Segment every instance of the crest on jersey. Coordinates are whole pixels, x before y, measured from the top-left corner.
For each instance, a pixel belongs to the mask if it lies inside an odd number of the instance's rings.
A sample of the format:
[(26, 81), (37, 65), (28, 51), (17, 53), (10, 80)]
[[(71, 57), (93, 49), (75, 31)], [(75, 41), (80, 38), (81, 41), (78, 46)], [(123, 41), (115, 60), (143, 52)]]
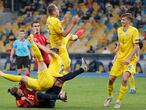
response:
[(127, 67), (129, 68), (127, 69), (131, 70), (132, 69), (132, 65), (131, 65)]

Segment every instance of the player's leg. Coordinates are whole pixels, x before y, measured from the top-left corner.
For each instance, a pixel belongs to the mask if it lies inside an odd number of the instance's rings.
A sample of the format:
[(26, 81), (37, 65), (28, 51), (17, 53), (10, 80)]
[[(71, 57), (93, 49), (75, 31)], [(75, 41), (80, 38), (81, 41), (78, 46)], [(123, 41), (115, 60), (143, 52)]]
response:
[(60, 100), (65, 101), (67, 99), (65, 91), (64, 93), (59, 95), (57, 94), (46, 93), (38, 92), (37, 95), (38, 100), (41, 101), (46, 101), (46, 102), (50, 100)]
[[(74, 78), (80, 74), (88, 70), (88, 67), (86, 62), (82, 57), (82, 64), (81, 68), (73, 72), (68, 73), (68, 74), (58, 78), (55, 83), (54, 85), (58, 87), (62, 87), (65, 81), (66, 81), (70, 80)], [(62, 92), (62, 91), (61, 90), (61, 92)]]
[(107, 97), (104, 102), (104, 106), (107, 107), (111, 104), (110, 103), (112, 100), (114, 87), (114, 83), (117, 77), (115, 76), (109, 76), (107, 87)]
[(130, 94), (135, 94), (136, 92), (136, 88), (135, 87), (136, 83), (135, 85), (135, 80), (134, 75), (131, 75), (129, 79), (130, 90)]
[(66, 47), (64, 46), (62, 47), (60, 47), (59, 50), (59, 56), (60, 56), (63, 63), (64, 67), (63, 75), (66, 75), (69, 71), (70, 73), (70, 68), (71, 60), (70, 60), (68, 52)]
[(59, 78), (60, 80), (64, 82), (70, 80), (74, 78), (80, 74), (88, 70), (88, 66), (84, 58), (82, 58), (82, 64), (80, 69), (73, 72), (70, 72), (62, 77)]
[(124, 72), (122, 78), (122, 84), (121, 84), (119, 93), (118, 97), (114, 106), (114, 108), (120, 108), (121, 107), (121, 103), (126, 92), (128, 88), (127, 84), (128, 82), (128, 78), (130, 77), (131, 73), (127, 72)]
[(135, 62), (131, 62), (127, 65), (125, 65), (124, 70), (124, 72), (122, 78), (122, 82), (119, 93), (116, 103), (114, 107), (116, 108), (120, 108), (121, 107), (121, 103), (126, 92), (128, 88), (127, 84), (128, 82), (129, 77), (135, 73), (136, 71), (135, 72), (136, 68), (136, 63)]
[(54, 78), (51, 76), (47, 67), (43, 60), (41, 53), (39, 49), (35, 43), (32, 43), (32, 49), (34, 53), (34, 54), (36, 57), (38, 61), (38, 81), (40, 86), (42, 90), (46, 90), (52, 87), (54, 83), (55, 78)]
[(17, 75), (7, 74), (1, 71), (0, 72), (0, 77), (2, 77), (9, 80), (13, 82), (20, 82), (21, 81), (23, 77), (19, 75)]
[(17, 75), (6, 74), (1, 71), (0, 72), (0, 76), (4, 78), (13, 82), (20, 82), (21, 81), (25, 83), (29, 88), (34, 89), (40, 91), (41, 91), (41, 88), (40, 87), (37, 79), (34, 79), (27, 76), (23, 76)]
[(23, 61), (22, 63), (23, 58), (17, 56), (16, 59), (17, 70), (17, 74), (20, 75), (21, 75), (22, 71)]
[(119, 62), (115, 61), (111, 69), (110, 74), (108, 81), (107, 90), (107, 97), (104, 102), (104, 106), (107, 107), (109, 106), (111, 101), (112, 101), (113, 92), (114, 88), (114, 83), (117, 77), (122, 74), (122, 69), (123, 67)]
[(25, 57), (23, 61), (23, 62), (25, 73), (26, 76), (30, 76), (29, 70), (30, 66), (30, 64), (29, 57)]

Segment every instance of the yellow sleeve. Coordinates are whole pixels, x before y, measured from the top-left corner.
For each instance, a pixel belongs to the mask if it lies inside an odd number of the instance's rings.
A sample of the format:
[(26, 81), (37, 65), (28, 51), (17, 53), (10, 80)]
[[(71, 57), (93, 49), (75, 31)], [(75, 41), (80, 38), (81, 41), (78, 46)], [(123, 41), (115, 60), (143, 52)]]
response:
[(60, 34), (64, 32), (64, 30), (61, 23), (59, 19), (54, 19), (53, 27), (56, 33)]
[(135, 29), (133, 35), (132, 41), (135, 45), (135, 43), (139, 43), (139, 33), (137, 29)]

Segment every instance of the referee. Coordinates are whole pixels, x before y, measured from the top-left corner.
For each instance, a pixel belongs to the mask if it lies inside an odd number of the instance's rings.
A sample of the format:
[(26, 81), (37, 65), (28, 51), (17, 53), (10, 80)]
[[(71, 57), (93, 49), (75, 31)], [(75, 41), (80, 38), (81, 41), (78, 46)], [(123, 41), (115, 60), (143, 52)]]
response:
[(31, 51), (31, 45), (27, 39), (25, 39), (25, 32), (24, 30), (20, 30), (19, 35), (20, 38), (14, 41), (12, 51), (11, 49), (10, 60), (13, 61), (13, 57), (15, 53), (16, 57), (16, 61), (17, 69), (17, 74), (20, 75), (21, 75), (22, 71), (23, 66), (24, 67), (25, 73), (25, 75), (29, 76), (30, 75), (29, 72), (29, 64), (30, 60), (29, 62)]

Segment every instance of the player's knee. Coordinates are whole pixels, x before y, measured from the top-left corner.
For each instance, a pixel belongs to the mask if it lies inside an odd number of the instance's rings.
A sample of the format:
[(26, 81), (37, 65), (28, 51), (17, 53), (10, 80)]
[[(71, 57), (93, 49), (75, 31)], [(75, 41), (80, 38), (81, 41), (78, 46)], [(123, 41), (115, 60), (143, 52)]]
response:
[(127, 85), (128, 80), (124, 78), (122, 81), (123, 86), (124, 85)]
[(116, 78), (114, 77), (109, 77), (109, 83), (110, 85), (113, 84)]

